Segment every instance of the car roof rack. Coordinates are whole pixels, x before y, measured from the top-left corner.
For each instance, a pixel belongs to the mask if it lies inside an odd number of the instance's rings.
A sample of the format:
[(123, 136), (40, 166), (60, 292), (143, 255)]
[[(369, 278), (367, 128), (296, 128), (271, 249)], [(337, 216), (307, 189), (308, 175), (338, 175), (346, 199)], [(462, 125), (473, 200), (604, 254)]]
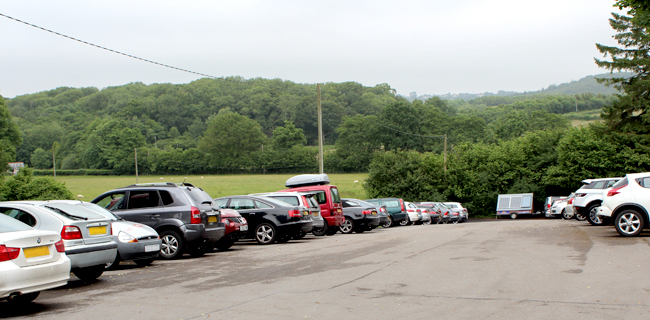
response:
[(326, 185), (330, 183), (329, 177), (325, 174), (304, 174), (300, 175), (297, 175), (288, 179), (285, 183), (286, 188), (291, 188), (307, 186), (320, 185)]

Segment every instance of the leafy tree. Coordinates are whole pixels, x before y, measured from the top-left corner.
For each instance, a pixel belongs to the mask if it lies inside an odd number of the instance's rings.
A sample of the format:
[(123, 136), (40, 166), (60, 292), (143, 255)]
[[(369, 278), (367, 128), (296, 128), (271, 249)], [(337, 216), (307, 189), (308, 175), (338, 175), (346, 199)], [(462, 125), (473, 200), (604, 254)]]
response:
[(52, 168), (52, 155), (50, 152), (46, 151), (41, 148), (37, 148), (32, 154), (30, 160), (30, 162), (34, 168), (41, 169), (47, 169)]
[(234, 112), (220, 112), (209, 124), (207, 129), (203, 137), (199, 142), (199, 149), (206, 153), (210, 154), (219, 164), (227, 166), (234, 165), (238, 165), (250, 162), (249, 154), (256, 152), (261, 150), (261, 146), (266, 142), (267, 138), (262, 131), (259, 123), (247, 117)]
[(89, 125), (88, 130), (83, 141), (79, 146), (79, 152), (81, 153), (83, 162), (87, 168), (98, 169), (111, 169), (118, 174), (131, 174), (135, 172), (135, 148), (141, 147), (145, 145), (145, 139), (139, 130), (129, 127), (125, 121), (121, 120), (106, 120), (98, 119)]
[(420, 124), (420, 115), (417, 110), (409, 102), (397, 102), (386, 106), (382, 111), (379, 117), (378, 125), (383, 127), (380, 134), (381, 140), (386, 150), (408, 149), (413, 150), (423, 151), (424, 147), (424, 138), (420, 136), (423, 134)]
[(0, 186), (0, 201), (25, 200), (42, 200), (65, 199), (73, 199), (73, 195), (67, 188), (64, 183), (55, 180), (49, 177), (37, 177), (33, 176), (33, 169), (26, 167), (19, 171), (17, 175), (12, 176), (4, 181)]
[(296, 145), (304, 145), (306, 142), (306, 140), (303, 133), (303, 129), (297, 128), (294, 125), (292, 121), (285, 121), (284, 127), (277, 127), (274, 131), (273, 129), (272, 140), (273, 146), (278, 149), (288, 149)]
[(13, 121), (6, 104), (4, 98), (0, 95), (0, 167), (6, 168), (8, 162), (14, 161), (16, 154), (16, 148), (21, 142), (21, 138), (19, 128)]

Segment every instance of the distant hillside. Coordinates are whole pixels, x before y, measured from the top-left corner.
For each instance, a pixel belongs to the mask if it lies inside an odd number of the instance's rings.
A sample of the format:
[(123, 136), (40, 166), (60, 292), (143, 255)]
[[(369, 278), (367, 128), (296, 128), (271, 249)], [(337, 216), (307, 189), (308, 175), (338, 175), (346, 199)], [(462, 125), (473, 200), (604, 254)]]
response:
[(496, 93), (487, 92), (483, 93), (461, 93), (438, 95), (427, 94), (417, 95), (414, 91), (408, 96), (402, 96), (410, 101), (417, 99), (424, 101), (432, 97), (437, 96), (444, 99), (451, 100), (470, 100), (482, 97), (494, 96), (505, 97), (527, 95), (533, 95), (546, 94), (550, 95), (557, 94), (578, 94), (582, 93), (605, 94), (614, 94), (618, 92), (613, 88), (597, 82), (596, 78), (629, 77), (631, 73), (604, 73), (606, 74), (593, 75), (587, 76), (576, 81), (572, 81), (568, 83), (563, 83), (558, 85), (552, 84), (545, 89), (536, 91), (518, 92), (501, 90)]

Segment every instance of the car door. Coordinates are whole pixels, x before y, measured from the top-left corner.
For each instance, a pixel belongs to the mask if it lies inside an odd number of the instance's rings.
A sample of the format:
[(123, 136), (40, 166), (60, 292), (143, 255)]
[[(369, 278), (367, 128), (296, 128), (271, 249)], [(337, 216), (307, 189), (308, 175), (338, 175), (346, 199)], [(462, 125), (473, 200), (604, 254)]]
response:
[(126, 208), (118, 212), (113, 212), (128, 221), (138, 222), (149, 226), (155, 229), (157, 228), (164, 218), (164, 210), (157, 190), (129, 190), (126, 195)]
[(641, 187), (634, 195), (636, 201), (642, 206), (646, 209), (646, 211), (650, 213), (650, 176), (644, 176), (646, 177), (637, 178), (636, 180)]

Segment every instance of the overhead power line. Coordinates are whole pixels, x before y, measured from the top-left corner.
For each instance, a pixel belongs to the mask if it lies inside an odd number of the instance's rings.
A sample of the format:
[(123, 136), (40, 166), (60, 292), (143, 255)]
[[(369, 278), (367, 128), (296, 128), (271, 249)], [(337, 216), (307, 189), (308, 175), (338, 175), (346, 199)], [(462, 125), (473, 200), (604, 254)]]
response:
[[(25, 21), (0, 13), (0, 15), (6, 18), (56, 35), (94, 47), (114, 53), (124, 56), (160, 66), (172, 69), (179, 71), (197, 75), (204, 77), (225, 81), (227, 81), (255, 86), (277, 89), (284, 89), (286, 90), (297, 91), (297, 89), (289, 88), (282, 88), (270, 86), (258, 85), (245, 82), (231, 80), (224, 77), (219, 77), (186, 69), (166, 64), (143, 58), (99, 45), (60, 33)], [(299, 91), (309, 91), (300, 87)]]

